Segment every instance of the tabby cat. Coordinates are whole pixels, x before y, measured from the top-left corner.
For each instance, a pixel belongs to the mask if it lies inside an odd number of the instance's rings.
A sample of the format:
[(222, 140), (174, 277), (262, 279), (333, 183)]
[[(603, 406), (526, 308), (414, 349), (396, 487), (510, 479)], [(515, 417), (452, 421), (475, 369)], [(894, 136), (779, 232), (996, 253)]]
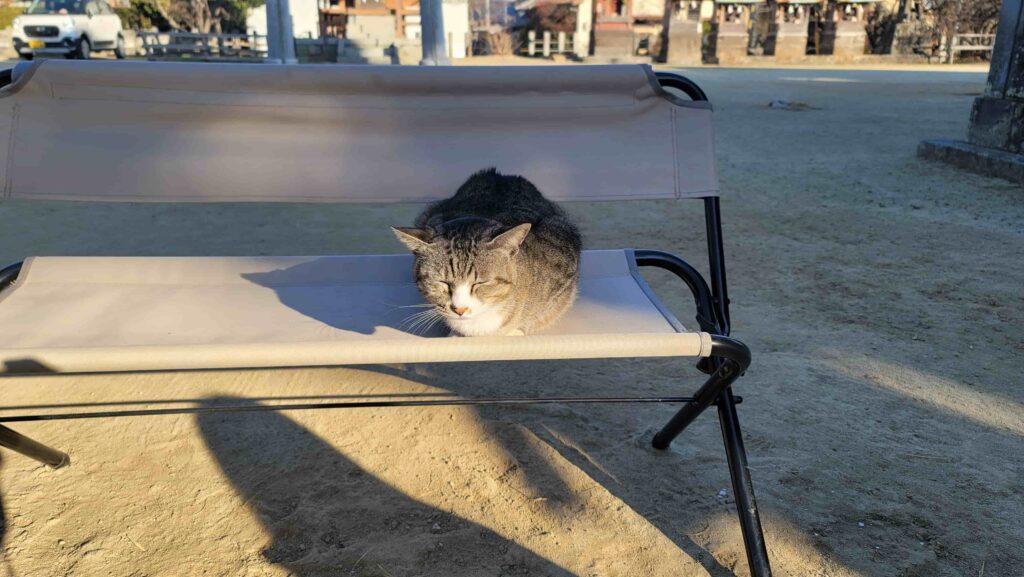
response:
[(417, 217), (414, 228), (392, 228), (396, 235), (415, 255), (414, 273), (418, 287), (432, 307), (420, 314), (443, 320), (453, 333), (464, 336), (523, 335), (535, 332), (552, 324), (570, 308), (576, 296), (581, 248), (581, 234), (560, 207), (545, 198), (537, 188), (523, 177), (503, 175), (492, 168), (473, 174), (451, 197), (432, 204)]

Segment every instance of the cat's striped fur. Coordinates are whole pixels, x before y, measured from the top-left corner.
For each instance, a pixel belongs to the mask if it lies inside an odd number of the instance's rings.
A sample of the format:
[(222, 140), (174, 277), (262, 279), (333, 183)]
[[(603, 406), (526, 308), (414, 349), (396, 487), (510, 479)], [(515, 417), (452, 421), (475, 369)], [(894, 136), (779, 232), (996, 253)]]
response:
[(430, 205), (416, 220), (414, 228), (395, 228), (396, 236), (415, 253), (415, 273), (418, 286), (434, 309), (455, 333), (466, 336), (528, 334), (549, 326), (562, 316), (574, 301), (578, 284), (581, 243), (580, 233), (560, 207), (545, 198), (535, 186), (523, 177), (503, 175), (492, 168), (473, 174), (453, 196)]

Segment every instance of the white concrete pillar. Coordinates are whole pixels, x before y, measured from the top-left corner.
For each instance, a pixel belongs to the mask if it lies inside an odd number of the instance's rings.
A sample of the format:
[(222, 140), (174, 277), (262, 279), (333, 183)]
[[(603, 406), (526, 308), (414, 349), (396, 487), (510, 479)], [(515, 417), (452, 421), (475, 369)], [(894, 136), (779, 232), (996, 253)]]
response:
[(268, 59), (277, 63), (293, 64), (297, 63), (289, 0), (267, 0), (265, 8), (267, 16), (267, 31)]
[(576, 23), (576, 27), (573, 34), (573, 50), (576, 56), (580, 58), (584, 58), (588, 56), (590, 51), (590, 39), (593, 16), (593, 0), (581, 0), (577, 8)]
[(444, 24), (442, 0), (421, 0), (420, 4), (421, 12), (421, 30), (422, 56), (421, 65), (446, 65), (450, 63), (447, 56), (446, 39)]

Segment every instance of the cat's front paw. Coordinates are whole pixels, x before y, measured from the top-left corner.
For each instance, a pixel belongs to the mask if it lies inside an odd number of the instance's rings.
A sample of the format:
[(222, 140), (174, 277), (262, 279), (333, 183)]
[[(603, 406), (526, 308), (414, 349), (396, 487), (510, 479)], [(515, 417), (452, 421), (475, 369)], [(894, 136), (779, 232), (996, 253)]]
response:
[(527, 334), (521, 329), (515, 329), (506, 333), (506, 336), (524, 336)]

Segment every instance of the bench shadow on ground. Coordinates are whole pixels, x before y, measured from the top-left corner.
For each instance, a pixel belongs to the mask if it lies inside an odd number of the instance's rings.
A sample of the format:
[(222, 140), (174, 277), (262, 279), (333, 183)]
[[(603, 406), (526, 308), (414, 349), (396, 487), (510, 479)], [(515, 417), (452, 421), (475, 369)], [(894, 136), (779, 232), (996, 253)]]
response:
[[(261, 552), (265, 559), (303, 577), (332, 575), (340, 568), (358, 575), (384, 575), (409, 565), (408, 552), (415, 551), (417, 569), (429, 574), (451, 568), (453, 562), (467, 568), (466, 575), (572, 576), (572, 572), (477, 523), (418, 501), (415, 494), (406, 494), (363, 469), (342, 452), (284, 414), (273, 412), (198, 415), (197, 422), (207, 447), (240, 499), (247, 504), (272, 541)], [(552, 468), (548, 455), (540, 454), (528, 437), (532, 431), (511, 427), (494, 428), (486, 426), (488, 444), (497, 445), (510, 455), (535, 501), (540, 502), (547, 513), (569, 518), (587, 506), (586, 499), (572, 491)], [(675, 527), (667, 532), (661, 523), (654, 523), (689, 556), (703, 565), (713, 577), (734, 575)], [(401, 555), (367, 546), (367, 540), (383, 533), (385, 538), (401, 541), (406, 549)], [(250, 400), (238, 397), (219, 397), (203, 400), (203, 406), (237, 405)], [(393, 367), (365, 367), (370, 370), (404, 378), (414, 376)], [(344, 419), (349, 410), (336, 411), (337, 419)], [(365, 415), (353, 421), (353, 427), (365, 422)], [(572, 458), (573, 466), (582, 465)]]
[[(486, 528), (423, 503), (391, 487), (363, 469), (318, 436), (286, 416), (277, 412), (198, 415), (197, 421), (207, 447), (243, 502), (249, 507), (272, 540), (261, 552), (266, 561), (283, 567), (296, 576), (346, 575), (385, 576), (408, 564), (411, 552), (418, 570), (430, 575), (441, 574), (456, 561), (470, 575), (537, 575), (567, 577), (573, 574)], [(373, 547), (375, 533), (404, 543), (402, 552)], [(205, 400), (204, 406), (237, 404), (247, 399), (222, 397)], [(338, 411), (337, 419), (344, 419), (348, 411)]]
[[(352, 547), (352, 542), (376, 532), (399, 533), (398, 538), (420, 549), (422, 565), (450, 563), (452, 559), (469, 557), (476, 566), (488, 568), (484, 575), (501, 574), (506, 568), (513, 575), (573, 575), (551, 562), (477, 524), (417, 501), (414, 494), (406, 495), (366, 471), (341, 452), (281, 412), (202, 414), (196, 419), (206, 445), (241, 501), (248, 505), (272, 541), (262, 552), (264, 558), (301, 576), (319, 576), (345, 566), (355, 571), (364, 552), (371, 562), (362, 569), (375, 576), (373, 563), (387, 564), (387, 555)], [(553, 467), (549, 456), (537, 450), (538, 440), (555, 451), (642, 516), (715, 577), (734, 575), (687, 535), (693, 525), (702, 521), (702, 514), (661, 503), (652, 508), (606, 477), (623, 477), (624, 471), (611, 472), (549, 436), (551, 431), (532, 422), (546, 417), (532, 409), (486, 408), (472, 413), (484, 436), (464, 439), (504, 452), (512, 461), (523, 485), (517, 489), (534, 498), (541, 513), (569, 519), (588, 506), (586, 497), (573, 490)], [(364, 366), (355, 371), (346, 368), (344, 380), (330, 386), (359, 385), (359, 372), (380, 374), (419, 388), (429, 387), (436, 391), (350, 394), (334, 392), (326, 394), (145, 399), (80, 403), (50, 403), (4, 406), (4, 410), (31, 411), (88, 409), (193, 404), (205, 407), (250, 406), (254, 403), (362, 401), (413, 399), (439, 400), (452, 397), (540, 394), (541, 390), (509, 389), (497, 376), (511, 374), (508, 363), (498, 363), (488, 372), (479, 372), (489, 363), (466, 363), (454, 374), (432, 374), (434, 368), (452, 369), (454, 365)], [(692, 474), (670, 453), (659, 453), (669, 461), (648, 463), (669, 474), (677, 487), (685, 487)], [(651, 453), (647, 431), (634, 450)], [(424, 545), (424, 537), (444, 544), (444, 551), (434, 551)], [(366, 427), (366, 415), (353, 420), (353, 427)], [(332, 410), (337, 419), (345, 419), (351, 410)], [(204, 371), (178, 371), (201, 378)], [(478, 375), (491, 383), (481, 389)], [(511, 421), (520, 426), (503, 426)]]

